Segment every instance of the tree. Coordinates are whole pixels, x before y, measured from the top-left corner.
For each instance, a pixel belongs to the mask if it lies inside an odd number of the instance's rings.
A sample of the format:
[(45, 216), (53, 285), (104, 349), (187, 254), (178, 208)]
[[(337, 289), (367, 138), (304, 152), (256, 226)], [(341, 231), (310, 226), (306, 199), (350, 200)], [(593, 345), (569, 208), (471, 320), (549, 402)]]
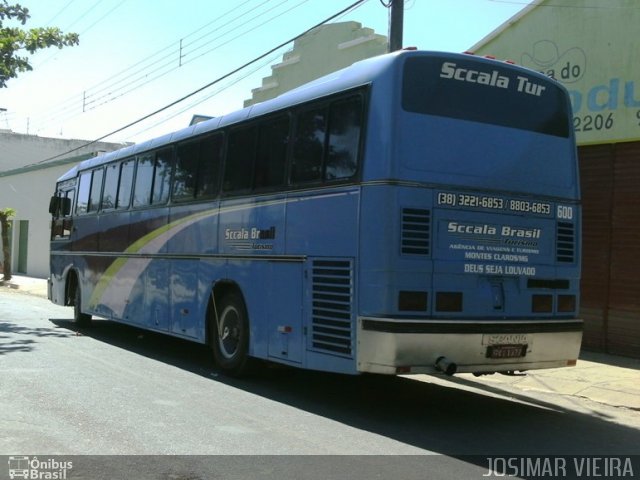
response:
[(1, 237), (3, 253), (3, 265), (4, 281), (8, 281), (12, 278), (11, 263), (11, 255), (9, 233), (11, 224), (10, 221), (15, 215), (15, 210), (11, 208), (6, 208), (0, 211), (0, 221)]
[(24, 25), (30, 17), (28, 9), (18, 4), (9, 5), (8, 0), (0, 0), (0, 88), (5, 88), (8, 80), (17, 77), (18, 73), (32, 70), (28, 57), (20, 56), (22, 51), (32, 54), (39, 50), (54, 46), (60, 48), (79, 44), (79, 34), (71, 33), (65, 34), (57, 27), (45, 27), (25, 29), (3, 25), (7, 20)]

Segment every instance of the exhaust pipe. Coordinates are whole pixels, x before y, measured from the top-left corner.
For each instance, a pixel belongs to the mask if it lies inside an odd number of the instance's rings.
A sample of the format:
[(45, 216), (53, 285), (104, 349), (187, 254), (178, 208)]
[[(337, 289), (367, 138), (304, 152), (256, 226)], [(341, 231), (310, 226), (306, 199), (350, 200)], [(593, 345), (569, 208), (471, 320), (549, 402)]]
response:
[(457, 370), (457, 364), (451, 361), (444, 356), (440, 356), (435, 363), (435, 368), (439, 371), (449, 376), (451, 376), (455, 374)]

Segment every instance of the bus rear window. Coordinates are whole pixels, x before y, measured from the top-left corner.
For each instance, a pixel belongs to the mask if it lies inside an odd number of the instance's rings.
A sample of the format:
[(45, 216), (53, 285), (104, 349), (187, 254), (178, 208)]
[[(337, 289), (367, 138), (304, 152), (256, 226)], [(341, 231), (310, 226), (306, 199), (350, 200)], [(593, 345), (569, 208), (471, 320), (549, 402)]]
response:
[(550, 80), (502, 65), (458, 58), (416, 57), (406, 59), (403, 76), (402, 107), (405, 111), (452, 118), (508, 127), (561, 137), (568, 137), (570, 132), (568, 104), (561, 88)]

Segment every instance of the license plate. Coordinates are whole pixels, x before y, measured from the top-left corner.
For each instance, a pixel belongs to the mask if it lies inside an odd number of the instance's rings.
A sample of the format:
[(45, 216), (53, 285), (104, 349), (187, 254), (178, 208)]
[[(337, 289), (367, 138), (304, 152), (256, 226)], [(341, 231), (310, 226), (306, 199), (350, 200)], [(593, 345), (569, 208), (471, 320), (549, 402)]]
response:
[(516, 345), (491, 345), (487, 347), (486, 358), (498, 359), (511, 358), (516, 358), (525, 357), (528, 345), (522, 345), (518, 344)]

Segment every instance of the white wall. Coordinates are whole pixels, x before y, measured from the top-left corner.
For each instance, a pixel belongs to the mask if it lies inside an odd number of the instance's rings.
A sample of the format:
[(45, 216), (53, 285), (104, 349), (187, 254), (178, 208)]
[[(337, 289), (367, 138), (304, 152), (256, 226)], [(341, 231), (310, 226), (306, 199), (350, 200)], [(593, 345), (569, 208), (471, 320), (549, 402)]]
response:
[[(49, 201), (54, 192), (57, 179), (65, 172), (84, 159), (95, 155), (101, 151), (114, 151), (126, 144), (99, 142), (90, 145), (84, 140), (59, 139), (20, 134), (5, 130), (0, 130), (0, 209), (11, 208), (16, 210), (11, 234), (12, 246), (12, 272), (18, 275), (19, 222), (26, 219), (29, 223), (26, 275), (34, 277), (44, 278), (48, 277), (49, 269), (50, 216), (48, 212)], [(42, 163), (46, 159), (77, 149), (72, 152), (66, 153), (65, 157)]]
[(29, 220), (27, 268), (26, 275), (41, 278), (49, 277), (49, 246), (51, 217), (48, 211), (49, 201), (55, 190), (56, 179), (73, 166), (73, 163), (19, 174), (0, 177), (0, 210), (9, 207), (16, 210), (11, 234), (12, 242), (12, 274), (18, 274), (19, 222), (23, 220)]

